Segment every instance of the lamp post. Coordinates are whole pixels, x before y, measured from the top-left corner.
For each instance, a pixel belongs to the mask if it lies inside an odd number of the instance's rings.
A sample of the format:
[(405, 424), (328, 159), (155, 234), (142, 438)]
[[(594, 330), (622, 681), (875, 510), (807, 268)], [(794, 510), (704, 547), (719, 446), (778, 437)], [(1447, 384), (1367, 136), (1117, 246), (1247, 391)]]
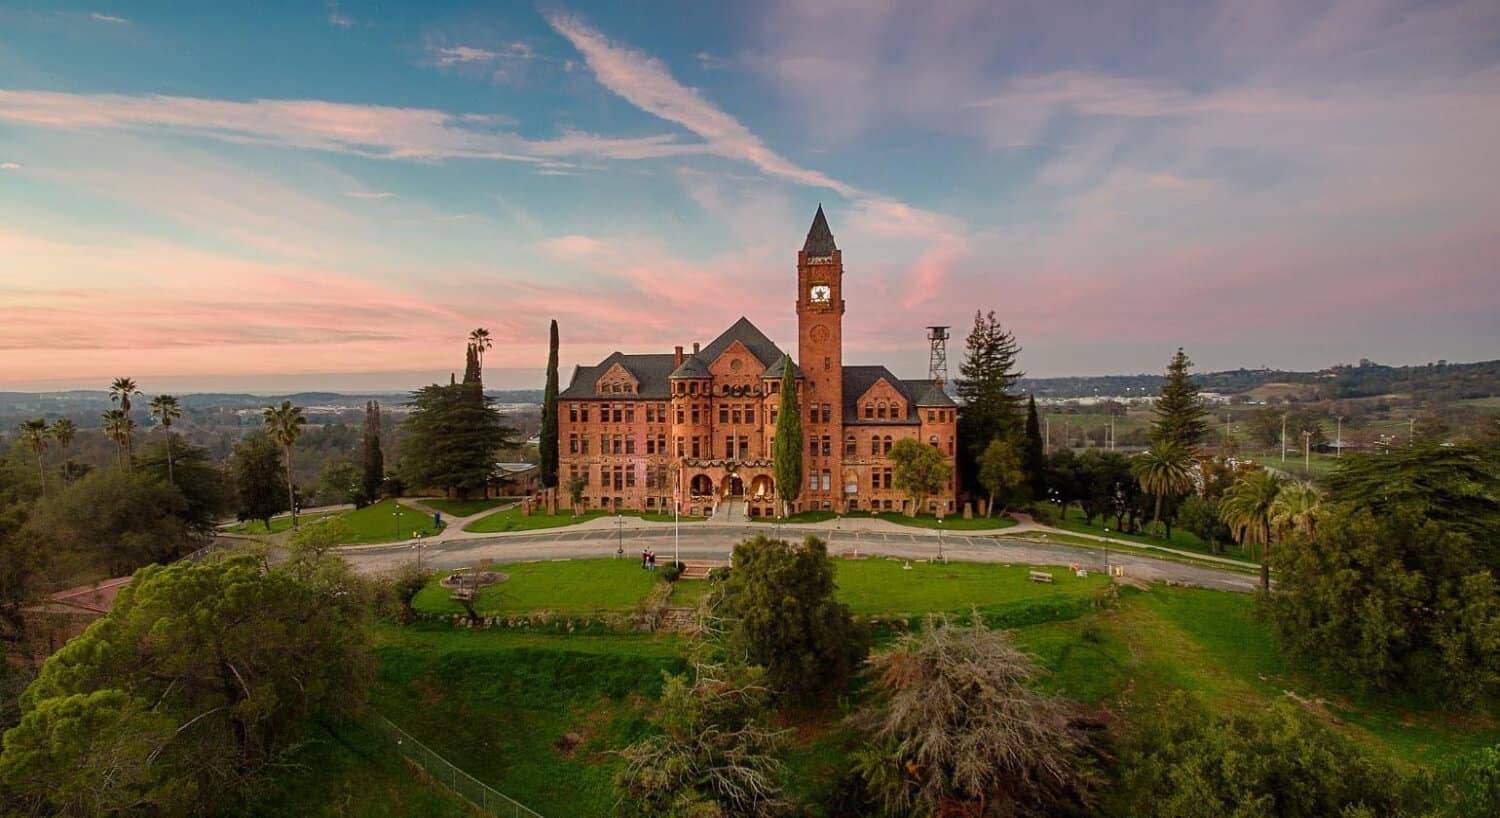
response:
[(943, 520), (942, 516), (937, 516), (938, 543), (938, 561), (946, 564), (944, 552), (943, 530), (942, 527)]
[(400, 518), (402, 514), (402, 508), (399, 503), (395, 503), (395, 509), (393, 512), (393, 517), (395, 525), (395, 535), (397, 539), (400, 539), (401, 530), (400, 523)]
[(1104, 535), (1103, 545), (1104, 547), (1104, 559), (1106, 575), (1107, 577), (1111, 576), (1109, 552), (1109, 529), (1106, 525), (1103, 529)]
[(426, 545), (421, 539), (419, 534), (417, 541), (410, 546), (416, 553), (417, 570), (419, 574), (422, 572), (422, 552)]
[(623, 515), (617, 513), (616, 517), (617, 533), (617, 546), (616, 559), (623, 558), (624, 553), (623, 546)]

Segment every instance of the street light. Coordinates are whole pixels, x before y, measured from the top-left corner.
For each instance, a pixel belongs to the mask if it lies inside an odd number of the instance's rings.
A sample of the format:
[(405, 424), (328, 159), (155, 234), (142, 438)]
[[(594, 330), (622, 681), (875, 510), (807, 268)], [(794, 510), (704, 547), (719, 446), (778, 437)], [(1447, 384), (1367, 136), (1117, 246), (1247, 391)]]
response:
[(623, 546), (623, 515), (617, 513), (616, 517), (617, 531), (617, 548), (616, 559), (623, 558), (624, 553)]
[(417, 541), (410, 546), (416, 552), (417, 570), (419, 574), (422, 572), (422, 552), (426, 545), (421, 539), (419, 534)]
[(400, 504), (396, 503), (393, 515), (395, 526), (395, 535), (397, 539), (400, 539), (401, 530), (400, 523), (400, 518), (402, 514), (402, 508)]
[(1109, 530), (1107, 526), (1103, 527), (1104, 537), (1103, 543), (1104, 549), (1104, 559), (1106, 575), (1107, 577), (1111, 576), (1109, 554), (1109, 540), (1108, 538)]
[(938, 542), (938, 561), (946, 564), (946, 560), (944, 554), (943, 530), (942, 528), (943, 518), (939, 515), (937, 518)]

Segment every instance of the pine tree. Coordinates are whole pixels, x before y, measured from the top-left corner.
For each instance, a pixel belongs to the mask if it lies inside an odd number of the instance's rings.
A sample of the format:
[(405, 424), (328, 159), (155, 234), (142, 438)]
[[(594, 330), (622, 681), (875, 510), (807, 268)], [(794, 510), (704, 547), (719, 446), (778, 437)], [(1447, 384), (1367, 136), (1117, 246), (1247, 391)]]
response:
[(380, 435), (381, 416), (378, 402), (371, 400), (366, 405), (366, 419), (363, 440), (363, 449), (362, 500), (367, 503), (372, 503), (378, 500), (384, 479), (384, 466)]
[(1039, 501), (1044, 498), (1046, 490), (1044, 445), (1034, 395), (1029, 396), (1025, 429), (1025, 442), (1022, 451), (1023, 466), (1026, 472), (1030, 486), (1032, 500)]
[(1180, 346), (1169, 364), (1166, 376), (1167, 380), (1154, 407), (1155, 419), (1152, 425), (1151, 439), (1153, 443), (1174, 443), (1191, 448), (1197, 446), (1208, 430), (1207, 411), (1199, 394), (1199, 387), (1191, 379), (1189, 373), (1192, 363)]
[(966, 350), (956, 387), (960, 403), (959, 424), (961, 467), (965, 485), (973, 485), (978, 458), (993, 440), (1022, 434), (1024, 421), (1020, 406), (1020, 397), (1012, 392), (1015, 382), (1025, 374), (1015, 368), (1020, 348), (1012, 333), (1004, 330), (992, 310), (987, 314), (976, 312), (974, 327), (966, 339)]
[(505, 426), (491, 399), (484, 394), (476, 346), (470, 343), (466, 350), (466, 375), (463, 383), (451, 383), (446, 387), (435, 384), (413, 392), (413, 410), (402, 424), (407, 436), (403, 443), (402, 475), (407, 485), (425, 488), (439, 488), (465, 499), (473, 492), (484, 490), (493, 471), (496, 450), (512, 444), (513, 429)]
[(783, 504), (783, 515), (789, 513), (790, 506), (800, 495), (803, 477), (803, 434), (796, 385), (795, 368), (789, 356), (784, 356), (783, 361), (784, 370), (780, 388), (781, 397), (773, 447), (773, 467), (776, 483), (776, 491)]
[(558, 362), (559, 342), (558, 325), (555, 319), (550, 324), (549, 354), (546, 375), (540, 434), (540, 478), (544, 487), (554, 487), (558, 485), (558, 462), (559, 458), (558, 437)]

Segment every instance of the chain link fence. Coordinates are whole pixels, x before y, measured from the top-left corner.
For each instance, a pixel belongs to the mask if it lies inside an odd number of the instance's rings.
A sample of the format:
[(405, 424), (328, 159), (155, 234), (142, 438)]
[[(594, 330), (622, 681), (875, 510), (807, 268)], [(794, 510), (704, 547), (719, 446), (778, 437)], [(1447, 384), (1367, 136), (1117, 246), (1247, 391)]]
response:
[(397, 751), (406, 759), (423, 770), (427, 775), (485, 812), (503, 818), (542, 818), (541, 814), (534, 811), (476, 779), (439, 755), (405, 731), (379, 714), (373, 714), (374, 721), (391, 739)]

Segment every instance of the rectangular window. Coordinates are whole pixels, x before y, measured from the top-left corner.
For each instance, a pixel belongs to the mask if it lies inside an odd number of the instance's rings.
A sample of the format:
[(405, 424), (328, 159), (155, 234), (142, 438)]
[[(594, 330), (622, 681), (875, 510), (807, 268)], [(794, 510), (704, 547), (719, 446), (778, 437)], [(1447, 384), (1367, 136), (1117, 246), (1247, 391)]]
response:
[(737, 424), (742, 423), (742, 408), (738, 405), (734, 405), (731, 409), (730, 416), (731, 414), (731, 422)]
[(579, 417), (581, 422), (585, 423), (589, 422), (590, 416), (590, 410), (588, 405), (585, 404), (580, 407), (580, 413)]
[(685, 424), (685, 411), (682, 406), (678, 406), (676, 410), (676, 423), (680, 425)]
[(685, 456), (685, 443), (684, 438), (679, 436), (675, 438), (676, 446), (676, 456), (680, 458)]
[(817, 424), (818, 420), (818, 407), (814, 405), (809, 408), (809, 423)]
[(772, 381), (770, 384), (770, 394), (778, 394), (779, 390), (780, 382), (778, 381)]
[(724, 457), (727, 459), (733, 459), (735, 455), (734, 449), (735, 443), (733, 437), (727, 437), (724, 442)]
[(694, 436), (692, 439), (691, 449), (692, 453), (692, 457), (696, 458), (700, 457), (700, 440), (698, 436)]
[(635, 446), (636, 440), (634, 435), (630, 435), (625, 438), (625, 454), (631, 455), (635, 454)]
[(570, 422), (578, 423), (578, 408), (577, 404), (569, 403), (569, 414)]
[(585, 435), (580, 437), (580, 453), (586, 455), (590, 453), (589, 437)]
[(627, 404), (625, 408), (625, 423), (634, 423), (635, 415), (635, 404)]
[(773, 406), (769, 410), (769, 415), (768, 422), (773, 426), (776, 424), (778, 415), (778, 408)]
[(744, 420), (747, 424), (755, 424), (755, 411), (754, 404), (747, 404), (744, 411), (745, 411)]
[(578, 434), (569, 434), (569, 452), (576, 455), (579, 451)]
[(831, 422), (832, 416), (830, 404), (824, 403), (821, 407), (822, 422), (827, 423)]
[(700, 409), (696, 404), (691, 407), (691, 421), (693, 425), (700, 425)]
[(612, 411), (613, 421), (620, 424), (623, 420), (623, 411), (621, 406), (617, 404)]
[(818, 453), (818, 442), (816, 438), (809, 438), (809, 454), (815, 457)]
[(729, 407), (725, 404), (721, 404), (719, 407), (719, 423), (724, 424), (729, 423)]
[(831, 456), (832, 450), (831, 435), (824, 435), (821, 440), (822, 444), (822, 452), (823, 456)]
[(628, 488), (634, 488), (636, 483), (636, 471), (633, 466), (626, 469), (625, 474), (625, 486)]
[(739, 458), (744, 459), (748, 458), (749, 454), (749, 436), (740, 436), (738, 439), (738, 454)]

